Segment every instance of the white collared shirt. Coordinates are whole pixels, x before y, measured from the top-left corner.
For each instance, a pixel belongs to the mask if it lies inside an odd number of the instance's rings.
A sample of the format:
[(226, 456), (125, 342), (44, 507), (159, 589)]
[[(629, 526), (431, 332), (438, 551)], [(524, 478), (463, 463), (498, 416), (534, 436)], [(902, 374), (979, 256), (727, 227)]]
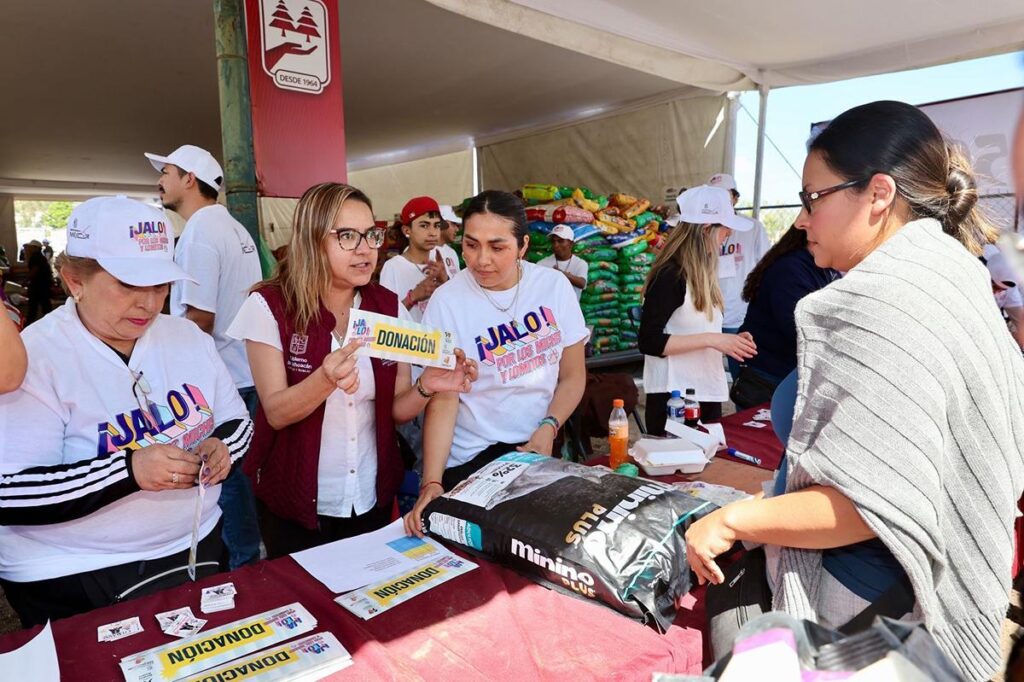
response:
[[(359, 387), (353, 396), (336, 389), (327, 397), (321, 435), (318, 470), (317, 514), (326, 516), (346, 518), (367, 513), (376, 503), (377, 450), (375, 406), (376, 385), (369, 357), (358, 353), (356, 363), (359, 373)], [(283, 352), (278, 324), (262, 296), (257, 292), (248, 297), (226, 333), (234, 338), (263, 343)], [(399, 303), (399, 318), (409, 320), (409, 315)], [(361, 297), (357, 292), (352, 307), (357, 310), (361, 304)], [(331, 351), (340, 349), (336, 338), (332, 338)]]

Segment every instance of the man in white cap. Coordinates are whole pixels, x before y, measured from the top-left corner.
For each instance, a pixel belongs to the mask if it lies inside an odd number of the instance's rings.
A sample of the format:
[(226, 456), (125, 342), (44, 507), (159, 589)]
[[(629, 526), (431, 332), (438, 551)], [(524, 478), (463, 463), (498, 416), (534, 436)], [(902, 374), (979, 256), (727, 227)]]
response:
[[(723, 333), (736, 334), (743, 323), (748, 305), (742, 298), (742, 292), (747, 276), (770, 248), (771, 244), (763, 224), (753, 219), (753, 229), (746, 231), (734, 231), (721, 247), (718, 274), (725, 307), (723, 317)], [(728, 174), (721, 173), (713, 175), (708, 181), (707, 185), (728, 190), (734, 207), (740, 197), (734, 178)], [(735, 378), (738, 374), (740, 363), (730, 357), (729, 362), (729, 372)]]
[(461, 268), (458, 255), (451, 246), (456, 240), (462, 221), (455, 213), (453, 207), (449, 205), (440, 205), (441, 221), (441, 244), (436, 247), (436, 251), (440, 253), (449, 279), (457, 274)]
[[(243, 342), (228, 337), (225, 332), (241, 307), (251, 286), (263, 279), (256, 245), (247, 230), (216, 200), (224, 178), (221, 166), (208, 151), (193, 145), (183, 145), (167, 156), (145, 153), (146, 157), (160, 174), (158, 188), (162, 206), (178, 213), (187, 222), (175, 248), (175, 261), (194, 281), (176, 282), (171, 290), (170, 311), (172, 315), (185, 317), (213, 336), (216, 347), (250, 413), (254, 415), (257, 397)], [(258, 560), (260, 538), (251, 486), (239, 467), (225, 482), (220, 504), (224, 514), (224, 540), (230, 552), (230, 569)]]
[(558, 224), (549, 232), (553, 254), (541, 260), (537, 264), (543, 267), (551, 267), (564, 274), (573, 287), (579, 301), (583, 291), (587, 287), (589, 266), (587, 262), (572, 253), (575, 237), (572, 228), (564, 224)]

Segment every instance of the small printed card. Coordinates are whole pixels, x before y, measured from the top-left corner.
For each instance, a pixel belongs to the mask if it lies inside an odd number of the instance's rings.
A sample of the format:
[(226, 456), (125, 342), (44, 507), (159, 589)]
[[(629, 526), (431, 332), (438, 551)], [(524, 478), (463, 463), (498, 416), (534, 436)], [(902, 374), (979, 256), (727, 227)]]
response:
[(98, 641), (103, 642), (115, 641), (129, 636), (137, 634), (143, 631), (143, 627), (138, 617), (134, 617), (106, 625), (102, 625), (97, 628), (98, 634)]
[(763, 428), (767, 426), (764, 422), (758, 421), (749, 421), (742, 424), (745, 426), (758, 429)]
[(198, 619), (191, 615), (180, 618), (165, 631), (165, 633), (174, 636), (184, 638), (189, 637), (199, 632), (208, 621), (204, 619)]
[(202, 612), (207, 614), (231, 609), (235, 606), (234, 599), (236, 592), (233, 582), (202, 589), (201, 606)]
[(754, 415), (753, 420), (760, 421), (771, 421), (771, 411), (767, 409), (761, 409)]
[(367, 344), (359, 351), (373, 357), (424, 366), (431, 366), (452, 369), (456, 366), (454, 334), (412, 322), (361, 310), (352, 309), (344, 342), (345, 346), (353, 340), (363, 340)]
[(156, 614), (156, 618), (162, 631), (167, 633), (169, 628), (175, 624), (179, 620), (183, 618), (190, 618), (194, 617), (193, 613), (190, 607), (183, 607), (170, 611)]

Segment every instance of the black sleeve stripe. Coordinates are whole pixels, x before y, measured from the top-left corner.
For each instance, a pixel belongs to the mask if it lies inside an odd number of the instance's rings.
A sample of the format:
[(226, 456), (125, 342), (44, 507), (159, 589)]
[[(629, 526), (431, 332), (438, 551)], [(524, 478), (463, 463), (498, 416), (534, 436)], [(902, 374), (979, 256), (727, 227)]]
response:
[(62, 491), (32, 495), (0, 496), (0, 508), (9, 508), (39, 506), (41, 503), (47, 505), (54, 505), (78, 499), (90, 494), (94, 494), (106, 487), (122, 481), (128, 476), (128, 472), (123, 469), (118, 472), (93, 483), (75, 488)]
[[(233, 420), (237, 423), (230, 434), (221, 439), (231, 451), (237, 442), (248, 438), (253, 427), (253, 423), (249, 418), (242, 420)], [(231, 426), (231, 421), (221, 426), (222, 428)]]
[(0, 500), (17, 497), (43, 497), (60, 495), (66, 492), (86, 488), (111, 477), (127, 472), (127, 467), (123, 458), (117, 466), (102, 469), (87, 476), (61, 481), (46, 485), (40, 485), (27, 482), (12, 485), (0, 484)]
[(232, 464), (237, 463), (247, 452), (251, 443), (254, 429), (251, 421), (248, 421), (242, 436), (243, 440), (234, 442), (236, 443), (228, 448)]
[(46, 471), (44, 478), (60, 474), (59, 469), (76, 470), (89, 468), (81, 462), (48, 467), (39, 467), (15, 474), (0, 477), (0, 525), (42, 525), (60, 523), (81, 518), (140, 490), (131, 472), (131, 454), (122, 452), (115, 457), (104, 456), (93, 473), (51, 482), (27, 481), (12, 485), (8, 481), (21, 478), (41, 478), (39, 472)]
[(0, 476), (0, 489), (10, 486), (33, 485), (82, 478), (107, 469), (124, 466), (126, 455), (125, 451), (117, 451), (97, 458), (55, 465), (34, 467), (10, 474)]

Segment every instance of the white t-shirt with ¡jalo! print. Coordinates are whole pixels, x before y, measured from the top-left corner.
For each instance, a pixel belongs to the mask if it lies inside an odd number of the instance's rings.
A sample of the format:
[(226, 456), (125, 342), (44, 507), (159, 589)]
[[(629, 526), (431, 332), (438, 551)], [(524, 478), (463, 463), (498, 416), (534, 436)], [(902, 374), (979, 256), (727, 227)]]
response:
[(479, 377), (468, 393), (461, 394), (452, 447), (446, 467), (453, 467), (467, 462), (488, 446), (498, 442), (526, 442), (546, 415), (558, 381), (559, 367), (563, 349), (585, 340), (589, 334), (573, 289), (565, 275), (523, 261), (522, 280), (516, 288), (498, 292), (482, 290), (469, 270), (463, 270), (434, 292), (423, 318), (423, 324), (453, 333), (458, 346), (479, 363)]
[[(128, 364), (84, 327), (71, 300), (23, 332), (29, 359), (29, 371), (20, 390), (0, 397), (0, 473), (9, 474), (31, 468), (86, 461), (123, 449), (134, 450), (156, 443), (167, 443), (190, 450), (225, 422), (249, 417), (229, 372), (216, 350), (213, 338), (185, 319), (160, 314), (135, 345)], [(197, 488), (177, 490), (137, 491), (79, 519), (49, 525), (0, 527), (0, 577), (17, 582), (36, 581), (171, 555), (189, 547)], [(200, 524), (200, 538), (212, 531), (220, 517), (218, 484), (205, 493)], [(142, 372), (149, 395), (135, 389), (133, 372)], [(87, 477), (68, 483), (68, 495), (91, 478)], [(138, 407), (143, 399), (152, 404), (147, 415)]]

